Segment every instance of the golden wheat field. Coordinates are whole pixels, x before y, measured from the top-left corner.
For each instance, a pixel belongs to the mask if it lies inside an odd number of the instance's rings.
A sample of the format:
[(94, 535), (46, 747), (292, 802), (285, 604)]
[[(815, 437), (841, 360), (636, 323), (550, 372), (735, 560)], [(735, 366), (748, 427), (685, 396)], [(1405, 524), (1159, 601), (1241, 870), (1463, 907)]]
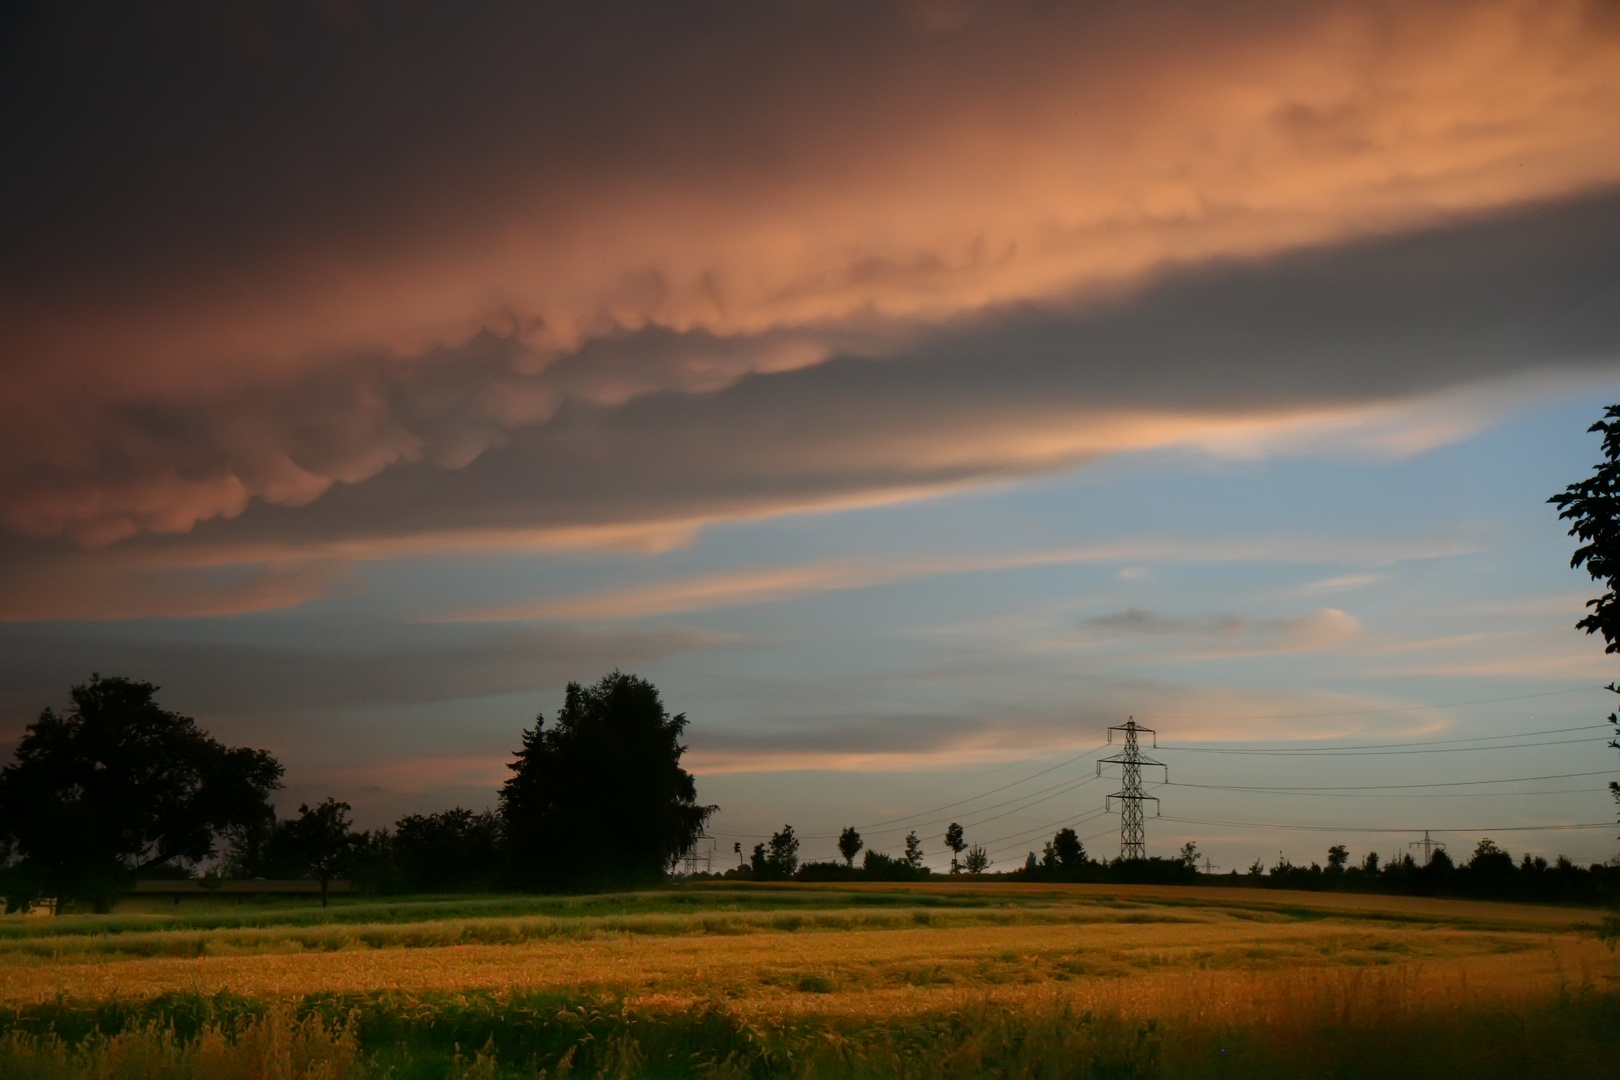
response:
[(1109, 1017), (1111, 1022), (1276, 1027), (1308, 1014), (1316, 1025), (1377, 1025), (1447, 1010), (1521, 1012), (1580, 995), (1612, 999), (1620, 963), (1593, 932), (1599, 915), (1589, 910), (1459, 901), (1204, 888), (929, 883), (898, 886), (697, 886), (577, 900), (429, 901), (399, 905), (345, 903), (329, 909), (259, 908), (12, 919), (0, 923), (0, 1007), (24, 1019), (53, 1010), (137, 1009), (145, 1002), (244, 1001), (297, 1010), (310, 1001), (386, 1002), (391, 1015), (477, 1000), (485, 1008), (544, 999), (552, 1007), (613, 1007), (623, 1015), (720, 1016), (749, 1030), (778, 1031), (811, 1023), (831, 1031), (966, 1015)]
[[(204, 929), (140, 929), (98, 934), (26, 934), (0, 941), (0, 1001), (16, 1005), (59, 998), (113, 999), (181, 992), (284, 998), (314, 993), (601, 992), (634, 1002), (686, 1005), (713, 1001), (748, 1012), (849, 1011), (866, 1014), (926, 1010), (970, 996), (1010, 1002), (1037, 996), (1145, 1009), (1185, 996), (1205, 1008), (1242, 1009), (1264, 983), (1335, 974), (1395, 972), (1438, 993), (1534, 994), (1562, 984), (1607, 986), (1617, 972), (1615, 957), (1592, 935), (1593, 913), (1579, 910), (1425, 899), (1142, 887), (921, 885), (883, 890), (901, 903), (872, 909), (858, 905), (863, 890), (775, 890), (769, 910), (751, 909), (752, 892), (714, 891), (696, 911), (634, 914), (504, 916)], [(796, 908), (795, 891), (819, 902)]]

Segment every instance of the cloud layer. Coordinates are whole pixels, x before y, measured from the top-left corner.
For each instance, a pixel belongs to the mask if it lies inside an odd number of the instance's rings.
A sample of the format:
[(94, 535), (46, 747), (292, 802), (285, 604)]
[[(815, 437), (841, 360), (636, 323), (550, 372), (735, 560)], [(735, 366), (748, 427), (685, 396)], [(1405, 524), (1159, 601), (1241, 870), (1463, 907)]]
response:
[(467, 529), (674, 527), (719, 516), (882, 498), (1180, 440), (1239, 446), (1359, 405), (1555, 363), (1583, 366), (1614, 359), (1614, 283), (1618, 204), (1586, 194), (1620, 182), (1620, 31), (1604, 4), (1247, 4), (1212, 10), (1161, 4), (862, 4), (802, 5), (234, 5), (231, 12), (38, 8), (19, 14), (0, 137), (12, 152), (0, 194), (13, 207), (0, 258), (0, 524), (17, 535), (95, 545), (237, 519), (199, 541), (328, 543)]

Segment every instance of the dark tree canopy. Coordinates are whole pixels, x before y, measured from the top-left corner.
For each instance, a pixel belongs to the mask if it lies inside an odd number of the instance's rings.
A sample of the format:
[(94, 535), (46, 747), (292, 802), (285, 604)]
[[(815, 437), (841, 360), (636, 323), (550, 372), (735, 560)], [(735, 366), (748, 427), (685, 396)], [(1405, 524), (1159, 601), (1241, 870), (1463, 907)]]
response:
[(500, 811), (513, 858), (516, 880), (537, 883), (580, 880), (633, 882), (655, 879), (693, 845), (714, 808), (697, 804), (694, 778), (680, 766), (685, 715), (669, 716), (655, 687), (644, 679), (615, 671), (588, 688), (571, 682), (554, 725), (548, 727), (543, 716), (525, 733), (510, 777), (500, 792)]
[(408, 891), (435, 892), (472, 887), (488, 889), (500, 874), (501, 839), (499, 818), (491, 811), (474, 812), (461, 806), (434, 814), (405, 816), (396, 823), (390, 845), (404, 885)]
[(847, 865), (852, 867), (854, 858), (862, 849), (864, 842), (858, 831), (852, 826), (847, 826), (841, 831), (838, 841), (838, 849), (845, 859)]
[[(1594, 424), (1587, 431), (1602, 433), (1603, 459), (1589, 478), (1567, 486), (1565, 490), (1547, 500), (1559, 507), (1559, 519), (1571, 521), (1569, 533), (1580, 542), (1571, 559), (1572, 568), (1584, 567), (1592, 579), (1602, 583), (1606, 591), (1586, 604), (1590, 612), (1575, 625), (1589, 634), (1600, 633), (1605, 640), (1607, 653), (1620, 652), (1620, 405), (1607, 406), (1605, 419)], [(1620, 750), (1620, 713), (1610, 712), (1609, 722), (1617, 727), (1617, 736), (1610, 744)], [(1609, 788), (1616, 801), (1620, 804), (1620, 783), (1610, 781)], [(1620, 694), (1620, 687), (1611, 682), (1608, 688)]]
[(1598, 464), (1592, 476), (1572, 485), (1548, 500), (1560, 509), (1559, 519), (1571, 521), (1569, 534), (1581, 541), (1571, 558), (1572, 568), (1585, 568), (1593, 579), (1603, 583), (1606, 592), (1587, 603), (1590, 613), (1575, 625), (1589, 633), (1602, 633), (1608, 653), (1620, 652), (1620, 405), (1610, 405), (1605, 412), (1606, 420), (1593, 424), (1589, 431), (1602, 433), (1603, 461)]
[(96, 675), (71, 690), (72, 706), (62, 715), (47, 707), (16, 744), (15, 761), (0, 769), (0, 833), (7, 849), (7, 902), (39, 896), (93, 901), (100, 910), (138, 874), (168, 865), (198, 861), (213, 856), (217, 838), (228, 830), (253, 826), (271, 817), (268, 794), (279, 786), (282, 768), (267, 751), (226, 747), (199, 728), (194, 720), (159, 707), (152, 683)]
[(1055, 833), (1053, 839), (1045, 845), (1041, 864), (1044, 868), (1071, 871), (1081, 868), (1085, 863), (1087, 857), (1083, 845), (1073, 828), (1064, 828)]
[(320, 883), (322, 906), (328, 905), (330, 880), (347, 872), (354, 854), (358, 838), (352, 829), (350, 815), (352, 808), (348, 803), (329, 798), (313, 807), (301, 803), (296, 817), (281, 823), (278, 827), (280, 841), (288, 855), (304, 875), (315, 879)]
[(952, 852), (952, 857), (950, 865), (950, 873), (955, 874), (960, 873), (960, 855), (968, 846), (965, 839), (964, 828), (958, 823), (952, 822), (948, 827), (943, 841)]
[(914, 869), (922, 868), (925, 857), (917, 834), (913, 831), (908, 833), (905, 838), (903, 859), (906, 864)]
[(799, 868), (798, 855), (800, 844), (791, 825), (784, 825), (783, 829), (773, 834), (768, 844), (756, 844), (750, 859), (751, 872), (754, 880), (789, 880)]

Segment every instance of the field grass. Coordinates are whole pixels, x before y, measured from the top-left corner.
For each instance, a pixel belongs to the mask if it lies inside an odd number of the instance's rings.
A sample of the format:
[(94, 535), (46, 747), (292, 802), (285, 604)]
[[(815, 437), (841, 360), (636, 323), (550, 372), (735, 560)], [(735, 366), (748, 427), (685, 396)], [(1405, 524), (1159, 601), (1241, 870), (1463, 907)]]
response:
[(1616, 957), (1594, 935), (1595, 911), (1407, 898), (1161, 887), (927, 884), (884, 886), (694, 886), (610, 896), (453, 898), (382, 904), (349, 901), (325, 911), (298, 905), (0, 921), (0, 1076), (452, 1076), (456, 1075), (1047, 1076), (1620, 1076)]

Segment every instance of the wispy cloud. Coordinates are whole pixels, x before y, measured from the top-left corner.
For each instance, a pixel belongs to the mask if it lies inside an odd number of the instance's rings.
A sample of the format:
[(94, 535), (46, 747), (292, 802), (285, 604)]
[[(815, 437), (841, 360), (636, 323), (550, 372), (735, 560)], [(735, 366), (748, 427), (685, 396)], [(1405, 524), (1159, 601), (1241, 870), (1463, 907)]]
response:
[(1286, 618), (1258, 618), (1229, 614), (1189, 617), (1169, 616), (1145, 609), (1135, 608), (1085, 619), (1081, 628), (1100, 638), (1174, 637), (1192, 642), (1201, 655), (1303, 651), (1328, 648), (1339, 645), (1360, 632), (1360, 622), (1340, 609), (1326, 608), (1305, 615)]
[(1293, 591), (1297, 594), (1309, 596), (1334, 594), (1359, 590), (1389, 580), (1389, 575), (1380, 573), (1356, 573), (1326, 578), (1300, 586)]
[(493, 622), (522, 620), (609, 621), (665, 615), (722, 607), (774, 602), (823, 593), (864, 588), (930, 577), (1020, 570), (1054, 566), (1153, 561), (1159, 563), (1215, 563), (1260, 561), (1310, 564), (1348, 559), (1381, 562), (1444, 557), (1470, 550), (1464, 545), (1441, 542), (1351, 543), (1290, 537), (1261, 537), (1230, 540), (1182, 540), (1142, 536), (1103, 544), (1018, 553), (837, 560), (797, 565), (731, 570), (573, 597), (518, 602), (467, 609), (440, 617), (442, 621)]

